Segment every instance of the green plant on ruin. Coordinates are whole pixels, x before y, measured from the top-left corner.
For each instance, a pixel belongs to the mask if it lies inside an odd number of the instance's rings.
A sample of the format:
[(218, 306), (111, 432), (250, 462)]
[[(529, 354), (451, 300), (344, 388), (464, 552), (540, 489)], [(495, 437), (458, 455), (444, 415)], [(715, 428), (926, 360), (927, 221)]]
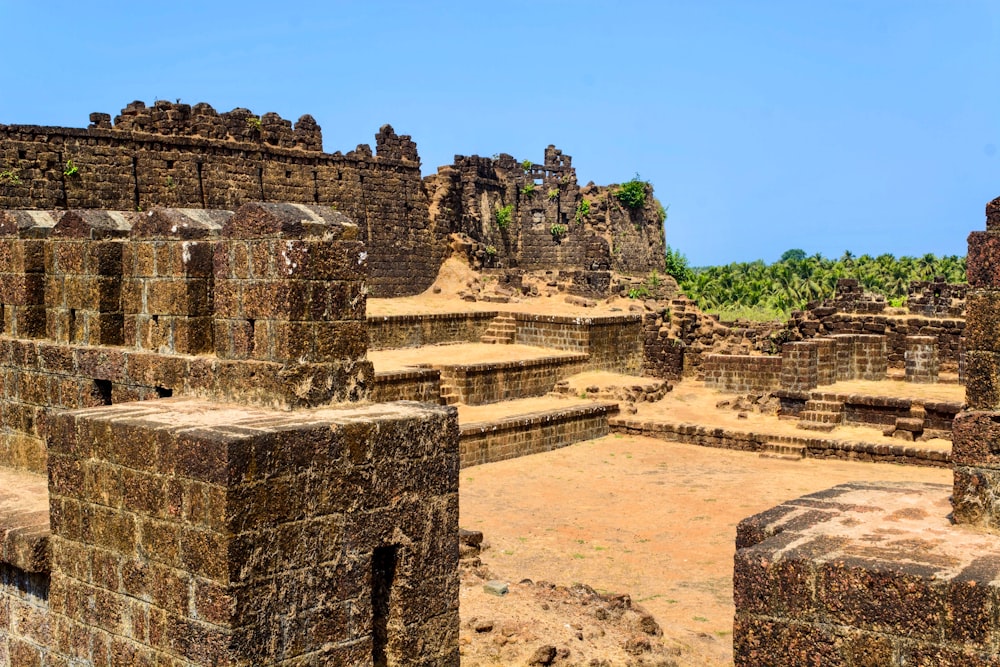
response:
[(258, 116), (251, 116), (246, 119), (246, 126), (251, 132), (260, 133), (262, 129), (262, 119)]
[(491, 245), (487, 245), (484, 250), (486, 255), (491, 258), (495, 257), (497, 254), (497, 250), (495, 246)]
[(550, 226), (550, 232), (554, 239), (558, 240), (564, 236), (568, 232), (568, 228), (565, 224), (556, 223)]
[(532, 182), (530, 182), (520, 189), (520, 195), (527, 197), (533, 197), (536, 191), (536, 185)]
[(614, 196), (626, 207), (633, 210), (639, 209), (644, 206), (647, 194), (648, 183), (641, 180), (637, 173), (631, 180), (623, 184), (614, 192)]
[(0, 185), (20, 185), (21, 180), (16, 170), (12, 169), (0, 171)]
[(559, 192), (558, 188), (553, 188), (548, 190), (547, 196), (550, 201), (556, 200), (559, 196)]
[(74, 164), (73, 159), (69, 158), (66, 163), (63, 172), (64, 175), (70, 177), (79, 176), (79, 168)]
[(509, 227), (512, 217), (513, 209), (513, 205), (511, 204), (498, 208), (495, 213), (495, 220), (496, 224), (500, 229), (505, 230)]
[(522, 170), (525, 172), (529, 172), (533, 167), (533, 163), (529, 160), (525, 159), (521, 164)]
[(589, 214), (591, 210), (591, 204), (588, 199), (584, 198), (578, 205), (576, 209), (575, 218), (574, 218), (577, 223), (581, 223), (583, 218)]
[(173, 190), (176, 186), (176, 184), (172, 176), (168, 175), (166, 179), (166, 184), (167, 188)]
[(627, 294), (629, 299), (645, 299), (651, 297), (651, 291), (644, 283), (629, 289)]

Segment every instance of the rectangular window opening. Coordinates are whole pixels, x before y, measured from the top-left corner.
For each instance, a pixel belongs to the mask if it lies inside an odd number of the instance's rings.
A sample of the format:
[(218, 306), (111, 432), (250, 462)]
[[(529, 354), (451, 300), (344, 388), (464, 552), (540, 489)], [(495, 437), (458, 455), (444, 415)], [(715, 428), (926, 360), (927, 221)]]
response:
[(372, 561), (371, 594), (373, 619), (372, 630), (372, 662), (375, 667), (387, 667), (389, 663), (387, 651), (389, 638), (388, 631), (390, 612), (391, 593), (397, 565), (398, 551), (398, 545), (377, 547), (373, 553)]
[(112, 405), (112, 382), (108, 380), (101, 380), (95, 379), (92, 395), (101, 402), (102, 405)]
[(172, 395), (172, 389), (167, 388), (160, 386), (154, 387), (158, 398), (170, 398)]

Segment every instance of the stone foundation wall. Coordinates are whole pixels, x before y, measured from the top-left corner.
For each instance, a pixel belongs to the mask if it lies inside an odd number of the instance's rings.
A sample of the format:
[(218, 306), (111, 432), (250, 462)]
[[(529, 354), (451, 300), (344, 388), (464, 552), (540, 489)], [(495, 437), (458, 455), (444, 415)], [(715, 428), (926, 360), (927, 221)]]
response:
[(557, 381), (583, 371), (586, 367), (586, 355), (567, 355), (509, 362), (451, 365), (440, 368), (441, 384), (452, 390), (458, 401), (467, 405), (478, 405), (542, 395), (552, 391)]
[(442, 403), (440, 384), (440, 371), (433, 369), (409, 369), (400, 371), (376, 372), (370, 397), (373, 402), (409, 401), (436, 403)]
[(498, 313), (494, 311), (487, 312), (373, 316), (369, 315), (367, 319), (370, 350), (404, 348), (455, 342), (478, 342)]
[(830, 312), (817, 319), (801, 319), (792, 321), (791, 325), (809, 340), (814, 337), (845, 333), (883, 335), (886, 339), (887, 362), (890, 367), (901, 368), (905, 365), (906, 338), (913, 335), (932, 336), (937, 339), (942, 370), (956, 370), (960, 358), (962, 338), (966, 324), (965, 320), (956, 318), (938, 319), (919, 316), (900, 316), (866, 315)]
[(516, 313), (516, 343), (589, 354), (586, 370), (602, 370), (630, 374), (639, 374), (643, 365), (643, 335), (642, 320), (639, 316), (575, 317), (538, 315), (526, 313)]
[(556, 449), (578, 441), (603, 437), (609, 433), (608, 417), (618, 412), (617, 403), (598, 404), (569, 408), (558, 413), (548, 413), (536, 415), (525, 415), (486, 424), (469, 423), (461, 426), (461, 466), (465, 467), (514, 458)]
[(951, 458), (949, 452), (916, 448), (909, 444), (876, 444), (865, 442), (853, 442), (820, 437), (803, 437), (776, 436), (732, 429), (718, 428), (683, 423), (649, 422), (619, 416), (611, 419), (611, 432), (657, 438), (670, 441), (709, 447), (754, 452), (759, 452), (765, 444), (771, 442), (805, 445), (807, 458), (819, 458), (941, 467), (950, 467)]
[(704, 374), (705, 386), (732, 393), (765, 392), (775, 390), (781, 386), (783, 361), (781, 357), (730, 355), (711, 355), (703, 355), (701, 370)]

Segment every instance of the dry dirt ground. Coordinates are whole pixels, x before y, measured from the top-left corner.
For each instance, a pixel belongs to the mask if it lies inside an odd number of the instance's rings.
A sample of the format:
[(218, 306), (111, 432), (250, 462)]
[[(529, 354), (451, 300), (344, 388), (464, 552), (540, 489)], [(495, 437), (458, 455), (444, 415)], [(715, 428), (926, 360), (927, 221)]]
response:
[[(788, 461), (761, 458), (754, 454), (614, 435), (546, 453), (463, 469), (460, 481), (460, 525), (486, 535), (481, 559), (490, 576), (512, 584), (506, 597), (485, 593), (482, 579), (467, 573), (461, 596), (463, 665), (526, 664), (546, 644), (570, 653), (551, 664), (628, 664), (727, 665), (732, 663), (731, 635), (733, 612), (731, 579), (736, 525), (741, 519), (795, 497), (851, 480), (905, 480), (950, 483), (951, 470), (892, 465), (810, 460)], [(663, 631), (661, 653), (627, 653), (621, 644), (644, 636), (631, 620), (612, 627), (595, 623), (594, 605), (573, 605), (537, 597), (537, 586), (516, 586), (523, 578), (569, 587), (576, 583), (587, 584), (600, 592), (625, 593), (652, 615)], [(492, 626), (489, 631), (476, 632), (476, 624)]]

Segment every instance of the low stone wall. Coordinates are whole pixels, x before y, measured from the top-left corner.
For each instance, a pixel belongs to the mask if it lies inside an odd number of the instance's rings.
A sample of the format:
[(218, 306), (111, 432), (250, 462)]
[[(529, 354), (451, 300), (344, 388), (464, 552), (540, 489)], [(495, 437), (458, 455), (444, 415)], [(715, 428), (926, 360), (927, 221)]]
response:
[(440, 386), (440, 371), (435, 369), (414, 368), (410, 369), (380, 372), (376, 372), (370, 396), (373, 402), (388, 402), (404, 400), (422, 402), (441, 403)]
[(603, 370), (628, 374), (639, 374), (643, 367), (643, 325), (641, 316), (574, 317), (541, 315), (526, 313), (516, 313), (516, 343), (521, 344), (589, 354), (586, 370)]
[(497, 315), (496, 311), (483, 312), (449, 313), (413, 315), (368, 315), (367, 320), (369, 336), (369, 349), (373, 350), (402, 348), (456, 342), (479, 342), (491, 322)]
[(771, 391), (781, 387), (783, 357), (771, 356), (723, 355), (711, 354), (703, 355), (702, 370), (706, 387), (723, 391), (739, 393)]
[(0, 665), (24, 666), (51, 664), (43, 661), (50, 653), (52, 630), (48, 604), (50, 579), (48, 573), (30, 573), (0, 561)]
[(982, 667), (1000, 664), (1000, 655), (995, 640), (1000, 628), (995, 612), (996, 566), (1000, 556), (995, 535), (957, 528), (949, 522), (951, 487), (939, 484), (853, 482), (795, 499), (742, 521), (737, 528), (734, 580), (735, 617), (733, 643), (735, 667), (839, 665), (922, 665)]
[(808, 400), (839, 402), (843, 404), (844, 418), (847, 423), (879, 427), (893, 425), (898, 418), (911, 418), (920, 415), (924, 420), (924, 431), (951, 432), (953, 419), (964, 408), (960, 402), (934, 401), (921, 402), (903, 398), (875, 396), (860, 394), (845, 394), (816, 391), (795, 391), (782, 389), (774, 392), (781, 404), (780, 412), (781, 416), (799, 416)]
[(889, 367), (900, 368), (905, 364), (906, 338), (913, 335), (932, 336), (937, 339), (939, 358), (943, 370), (954, 371), (959, 363), (961, 350), (960, 342), (966, 325), (965, 319), (956, 318), (940, 319), (917, 316), (895, 316), (842, 313), (823, 314), (818, 320), (809, 319), (793, 323), (807, 339), (841, 333), (885, 335), (886, 339), (887, 360)]
[(557, 411), (522, 415), (494, 422), (471, 423), (461, 426), (460, 447), (461, 466), (465, 467), (524, 456), (555, 449), (577, 442), (606, 436), (609, 432), (608, 417), (618, 412), (618, 403), (596, 403)]
[(442, 386), (460, 402), (470, 406), (543, 395), (551, 391), (558, 381), (585, 370), (588, 357), (584, 354), (547, 357), (516, 361), (444, 366), (440, 369)]
[(896, 444), (883, 443), (850, 442), (818, 437), (801, 437), (779, 436), (740, 430), (708, 427), (694, 424), (644, 421), (625, 417), (614, 417), (610, 423), (612, 432), (651, 437), (670, 441), (709, 447), (756, 452), (761, 451), (765, 443), (795, 444), (805, 446), (807, 457), (944, 467), (950, 467), (950, 454), (946, 452)]

